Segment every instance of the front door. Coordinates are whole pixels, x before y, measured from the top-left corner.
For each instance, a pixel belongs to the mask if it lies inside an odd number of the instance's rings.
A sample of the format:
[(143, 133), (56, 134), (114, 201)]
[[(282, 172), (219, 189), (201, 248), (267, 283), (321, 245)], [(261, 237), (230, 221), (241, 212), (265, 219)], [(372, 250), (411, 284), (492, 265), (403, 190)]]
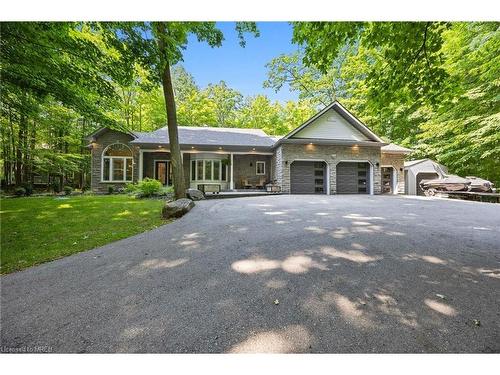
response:
[(391, 167), (381, 167), (382, 188), (382, 193), (385, 194), (393, 194), (393, 183), (394, 185), (393, 178), (393, 168)]
[(159, 160), (155, 161), (155, 179), (159, 180), (163, 185), (171, 185), (171, 179), (172, 181), (171, 174), (171, 166), (169, 161), (157, 161)]

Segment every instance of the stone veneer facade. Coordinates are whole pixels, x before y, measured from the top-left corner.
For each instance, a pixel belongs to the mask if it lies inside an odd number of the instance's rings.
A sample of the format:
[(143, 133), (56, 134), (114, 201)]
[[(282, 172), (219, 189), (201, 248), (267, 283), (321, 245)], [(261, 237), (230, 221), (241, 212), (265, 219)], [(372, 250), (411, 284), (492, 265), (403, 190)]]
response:
[(381, 172), (380, 168), (381, 158), (381, 151), (379, 147), (361, 147), (355, 148), (347, 146), (296, 144), (285, 144), (278, 146), (275, 150), (275, 165), (274, 169), (276, 172), (275, 178), (278, 184), (282, 186), (283, 193), (290, 193), (290, 165), (295, 160), (317, 160), (325, 161), (329, 167), (329, 185), (330, 194), (336, 194), (336, 165), (342, 161), (353, 161), (357, 160), (370, 162), (373, 168), (373, 190), (374, 194), (381, 194)]
[(102, 153), (105, 148), (111, 144), (120, 143), (127, 145), (131, 149), (133, 156), (133, 181), (137, 181), (139, 172), (139, 148), (131, 145), (129, 143), (133, 138), (132, 136), (118, 131), (109, 130), (100, 135), (96, 141), (91, 144), (91, 190), (94, 192), (98, 192), (102, 193), (107, 192), (110, 185), (116, 189), (125, 186), (126, 183), (114, 182), (101, 182), (102, 160)]

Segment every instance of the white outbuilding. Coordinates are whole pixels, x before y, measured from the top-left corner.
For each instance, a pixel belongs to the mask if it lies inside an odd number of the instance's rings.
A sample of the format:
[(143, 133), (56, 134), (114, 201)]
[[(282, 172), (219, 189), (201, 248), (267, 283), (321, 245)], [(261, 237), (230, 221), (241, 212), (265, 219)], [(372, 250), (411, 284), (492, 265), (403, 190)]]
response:
[(419, 160), (406, 161), (404, 164), (405, 195), (425, 195), (419, 185), (420, 181), (427, 179), (443, 178), (449, 173), (446, 167), (430, 159), (421, 159)]

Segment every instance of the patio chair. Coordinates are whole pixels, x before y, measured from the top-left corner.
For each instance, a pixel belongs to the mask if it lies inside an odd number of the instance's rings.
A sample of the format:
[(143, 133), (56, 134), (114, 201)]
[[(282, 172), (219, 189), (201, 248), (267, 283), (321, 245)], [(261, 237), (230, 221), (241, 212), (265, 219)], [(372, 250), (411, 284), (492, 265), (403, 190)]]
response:
[(242, 178), (241, 180), (241, 184), (244, 189), (250, 189), (254, 187), (249, 183), (247, 178)]

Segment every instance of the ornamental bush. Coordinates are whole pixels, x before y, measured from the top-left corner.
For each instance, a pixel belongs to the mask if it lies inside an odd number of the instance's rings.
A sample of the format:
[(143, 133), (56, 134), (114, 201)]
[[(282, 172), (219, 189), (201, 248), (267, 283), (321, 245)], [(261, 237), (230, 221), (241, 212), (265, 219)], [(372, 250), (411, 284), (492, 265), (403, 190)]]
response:
[(18, 197), (24, 196), (26, 193), (26, 192), (25, 188), (21, 187), (17, 187), (14, 192), (14, 194)]
[(153, 179), (149, 178), (145, 178), (137, 184), (136, 189), (136, 196), (139, 197), (150, 197), (159, 195), (162, 189), (162, 185), (160, 181)]
[(137, 188), (138, 188), (137, 184), (132, 183), (128, 183), (125, 185), (124, 192), (128, 194), (133, 194), (137, 192)]
[(70, 186), (67, 185), (63, 187), (64, 194), (69, 196), (73, 192), (73, 188)]

